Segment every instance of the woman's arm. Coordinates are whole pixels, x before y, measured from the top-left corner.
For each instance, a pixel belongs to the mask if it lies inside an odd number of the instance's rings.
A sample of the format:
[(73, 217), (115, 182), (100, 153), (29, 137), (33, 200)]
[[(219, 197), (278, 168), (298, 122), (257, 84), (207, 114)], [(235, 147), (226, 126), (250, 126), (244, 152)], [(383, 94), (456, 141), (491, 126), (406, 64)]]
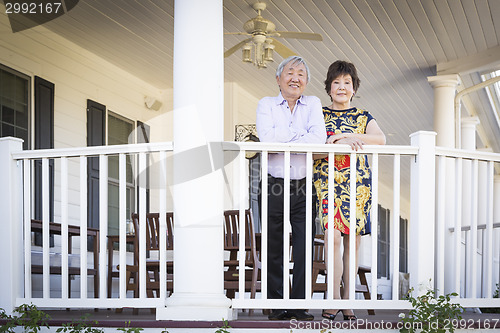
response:
[[(363, 145), (363, 144), (376, 145), (383, 145), (387, 142), (384, 134), (378, 125), (375, 119), (373, 119), (367, 125), (365, 133), (341, 133), (335, 134), (327, 138), (327, 143), (350, 144), (350, 142), (358, 142)], [(348, 139), (350, 140), (343, 140)]]
[[(385, 145), (386, 141), (385, 135), (378, 125), (375, 119), (372, 119), (368, 124), (366, 128), (366, 132), (362, 134), (358, 133), (342, 133), (334, 134), (328, 137), (326, 143), (329, 144), (346, 144), (350, 146), (354, 150), (363, 149), (363, 145), (367, 144), (374, 145)], [(313, 158), (316, 159), (326, 158), (329, 154), (314, 154)]]

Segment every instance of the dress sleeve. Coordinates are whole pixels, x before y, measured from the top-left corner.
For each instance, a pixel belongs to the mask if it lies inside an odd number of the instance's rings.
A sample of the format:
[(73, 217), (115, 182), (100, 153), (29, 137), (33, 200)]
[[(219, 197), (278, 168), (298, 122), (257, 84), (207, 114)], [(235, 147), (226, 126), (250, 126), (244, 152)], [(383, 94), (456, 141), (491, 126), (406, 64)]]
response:
[[(366, 125), (367, 126), (368, 125), (370, 121), (375, 120), (375, 119), (371, 114), (370, 112), (366, 111), (365, 110), (365, 114), (367, 118)], [(365, 134), (366, 132), (366, 127), (365, 128)]]

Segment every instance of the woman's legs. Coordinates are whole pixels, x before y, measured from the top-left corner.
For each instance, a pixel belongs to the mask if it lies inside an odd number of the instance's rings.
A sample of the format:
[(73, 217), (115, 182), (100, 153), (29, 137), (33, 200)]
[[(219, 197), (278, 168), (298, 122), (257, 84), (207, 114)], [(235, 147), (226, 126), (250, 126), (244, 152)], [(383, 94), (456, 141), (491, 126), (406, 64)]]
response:
[[(340, 290), (341, 280), (343, 272), (342, 256), (341, 249), (341, 244), (342, 238), (340, 230), (333, 229), (334, 236), (334, 240), (333, 244), (334, 250), (334, 259), (333, 257), (334, 270), (333, 275), (334, 273), (333, 299), (341, 299)], [(328, 250), (328, 230), (325, 230), (324, 244), (325, 256), (325, 264), (328, 265), (328, 255), (332, 252)], [(336, 315), (335, 314), (339, 311), (335, 309), (323, 310), (324, 313)]]
[[(343, 279), (344, 285), (342, 299), (349, 299), (349, 284), (350, 278), (349, 280), (350, 272), (349, 268), (350, 252), (350, 248), (349, 243), (350, 239), (350, 235), (346, 234), (343, 238), (343, 245), (344, 249), (343, 256)], [(355, 269), (356, 275), (358, 268), (358, 260), (359, 248), (361, 239), (361, 235), (356, 235), (355, 260)], [(344, 316), (354, 315), (353, 310), (343, 310)]]

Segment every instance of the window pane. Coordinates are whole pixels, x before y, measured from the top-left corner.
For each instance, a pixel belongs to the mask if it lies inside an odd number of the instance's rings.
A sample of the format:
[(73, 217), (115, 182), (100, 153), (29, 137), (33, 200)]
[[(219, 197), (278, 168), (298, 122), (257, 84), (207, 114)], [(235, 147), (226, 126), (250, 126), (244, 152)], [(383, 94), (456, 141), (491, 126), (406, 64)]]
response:
[(26, 105), (24, 108), (16, 110), (15, 118), (16, 124), (19, 127), (24, 129), (28, 129), (28, 115), (27, 117), (28, 110)]
[(23, 148), (27, 149), (29, 145), (29, 79), (22, 76), (22, 74), (17, 75), (13, 70), (8, 70), (6, 67), (0, 66), (0, 137), (11, 136), (20, 138), (24, 140)]
[(15, 131), (13, 126), (4, 123), (3, 125), (2, 123), (2, 137), (11, 136), (15, 136)]
[(118, 231), (119, 229), (118, 225), (119, 221), (119, 187), (114, 184), (108, 184), (108, 235), (118, 235)]
[(2, 111), (2, 119), (1, 119), (3, 123), (7, 123), (13, 125), (15, 124), (15, 114), (14, 109), (6, 106), (3, 106)]
[(124, 120), (120, 118), (114, 116), (110, 114), (108, 117), (108, 144), (111, 145), (123, 144), (134, 143), (133, 141), (129, 142), (129, 136), (132, 132), (133, 128), (133, 122)]
[[(112, 232), (116, 235), (119, 231), (119, 188), (117, 183), (119, 180), (119, 156), (110, 156), (108, 162), (108, 175), (111, 181), (109, 185), (110, 189), (109, 196), (109, 217), (108, 228), (110, 233)], [(108, 145), (116, 145), (134, 143), (133, 141), (129, 142), (129, 137), (133, 130), (134, 126), (134, 122), (130, 120), (108, 113)], [(129, 219), (134, 206), (133, 189), (132, 164), (132, 157), (128, 154), (126, 157), (126, 181), (127, 185), (126, 192), (126, 200), (127, 204), (126, 209), (126, 218)]]
[(119, 157), (115, 155), (116, 156), (109, 156), (108, 161), (108, 177), (117, 180), (119, 179)]

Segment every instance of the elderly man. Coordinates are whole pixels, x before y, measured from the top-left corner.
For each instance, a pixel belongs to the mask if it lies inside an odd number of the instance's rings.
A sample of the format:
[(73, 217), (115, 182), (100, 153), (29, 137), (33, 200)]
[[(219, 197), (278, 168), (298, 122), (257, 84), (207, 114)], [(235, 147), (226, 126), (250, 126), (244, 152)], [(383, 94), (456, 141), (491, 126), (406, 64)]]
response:
[[(306, 154), (290, 154), (290, 165), (284, 165), (284, 155), (280, 153), (269, 154), (268, 169), (268, 293), (268, 299), (283, 298), (283, 241), (284, 181), (284, 168), (290, 168), (290, 221), (292, 229), (293, 260), (294, 262), (292, 291), (290, 297), (294, 299), (305, 299), (306, 190)], [(309, 68), (302, 57), (292, 56), (283, 61), (279, 66), (276, 72), (276, 79), (281, 93), (276, 97), (265, 97), (258, 102), (256, 124), (260, 142), (307, 143), (326, 143), (326, 133), (321, 104), (319, 98), (312, 96), (304, 96), (303, 92), (310, 78)], [(313, 316), (304, 310), (290, 310), (278, 309), (272, 311), (268, 318), (272, 320), (280, 320), (294, 318), (298, 320), (312, 320)], [(310, 237), (314, 237), (315, 230), (313, 222), (313, 233)], [(313, 208), (313, 221), (315, 217), (315, 209)]]

